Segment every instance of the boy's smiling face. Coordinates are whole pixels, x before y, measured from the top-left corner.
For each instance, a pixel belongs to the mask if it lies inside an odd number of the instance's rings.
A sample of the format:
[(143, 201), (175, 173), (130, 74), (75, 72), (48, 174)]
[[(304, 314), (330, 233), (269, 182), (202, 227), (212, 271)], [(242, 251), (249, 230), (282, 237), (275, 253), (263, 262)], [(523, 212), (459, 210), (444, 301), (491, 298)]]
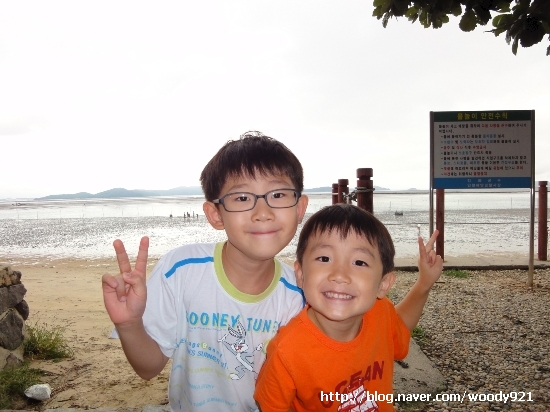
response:
[(384, 297), (393, 284), (395, 277), (393, 271), (382, 277), (383, 267), (377, 247), (373, 245), (363, 236), (359, 236), (353, 231), (343, 240), (339, 232), (335, 230), (331, 232), (316, 233), (308, 241), (301, 263), (295, 262), (295, 268), (298, 284), (303, 289), (309, 306), (308, 316), (326, 335), (336, 340), (349, 341), (359, 334), (363, 316), (374, 304), (377, 298)]
[[(205, 212), (213, 228), (225, 230), (228, 238), (228, 247), (234, 248), (243, 258), (259, 261), (270, 260), (291, 242), (298, 225), (304, 216), (307, 205), (307, 196), (301, 196), (296, 206), (279, 209), (270, 207), (263, 198), (258, 199), (254, 208), (250, 210), (241, 212), (227, 212), (222, 205), (216, 205), (210, 202), (205, 203)], [(249, 176), (229, 177), (225, 183), (219, 196), (220, 198), (229, 193), (246, 192), (262, 195), (272, 190), (286, 188), (294, 188), (292, 181), (287, 175), (271, 175), (263, 176), (258, 172), (254, 178)], [(207, 214), (207, 209), (211, 212)]]

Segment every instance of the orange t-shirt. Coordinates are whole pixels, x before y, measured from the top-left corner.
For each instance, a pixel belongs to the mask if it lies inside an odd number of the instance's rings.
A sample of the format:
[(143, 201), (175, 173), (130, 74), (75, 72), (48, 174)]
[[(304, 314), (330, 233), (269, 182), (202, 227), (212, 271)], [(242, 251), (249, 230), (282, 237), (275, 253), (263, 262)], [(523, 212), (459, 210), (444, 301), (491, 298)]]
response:
[(410, 332), (397, 314), (393, 305), (388, 298), (377, 300), (372, 308), (364, 315), (361, 329), (357, 337), (348, 342), (335, 341), (324, 334), (308, 318), (306, 308), (280, 330), (267, 346), (267, 358), (258, 376), (254, 398), (258, 403), (262, 412), (274, 411), (287, 412), (292, 408), (295, 412), (308, 411), (337, 411), (341, 412), (362, 411), (394, 411), (393, 404), (381, 400), (381, 396), (393, 394), (393, 360), (405, 358), (409, 349)]

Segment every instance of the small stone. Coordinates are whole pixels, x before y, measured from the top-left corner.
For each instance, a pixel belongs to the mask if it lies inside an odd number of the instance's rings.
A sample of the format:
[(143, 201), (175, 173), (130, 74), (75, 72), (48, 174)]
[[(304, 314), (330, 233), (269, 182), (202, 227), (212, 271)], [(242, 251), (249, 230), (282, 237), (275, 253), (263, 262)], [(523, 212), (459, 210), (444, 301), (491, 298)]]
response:
[(37, 384), (39, 385), (34, 385), (25, 390), (25, 395), (30, 398), (41, 401), (49, 399), (51, 395), (51, 388), (49, 384)]

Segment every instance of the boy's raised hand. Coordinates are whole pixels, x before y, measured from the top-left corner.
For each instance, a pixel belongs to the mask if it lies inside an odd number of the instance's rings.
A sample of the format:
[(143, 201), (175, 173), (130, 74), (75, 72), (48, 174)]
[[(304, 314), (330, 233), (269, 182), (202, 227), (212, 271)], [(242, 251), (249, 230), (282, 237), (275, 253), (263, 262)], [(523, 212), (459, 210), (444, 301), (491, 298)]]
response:
[(439, 278), (443, 269), (443, 261), (440, 255), (436, 255), (434, 248), (435, 242), (439, 233), (436, 229), (425, 246), (422, 237), (418, 236), (419, 256), (418, 260), (419, 274), (419, 278), (418, 280), (423, 287), (430, 289)]
[(141, 321), (145, 308), (146, 302), (146, 271), (148, 255), (149, 237), (142, 237), (136, 262), (133, 270), (123, 243), (118, 239), (112, 242), (116, 253), (120, 274), (115, 276), (107, 274), (103, 275), (102, 280), (102, 284), (104, 303), (112, 322), (116, 325), (132, 324), (134, 322)]

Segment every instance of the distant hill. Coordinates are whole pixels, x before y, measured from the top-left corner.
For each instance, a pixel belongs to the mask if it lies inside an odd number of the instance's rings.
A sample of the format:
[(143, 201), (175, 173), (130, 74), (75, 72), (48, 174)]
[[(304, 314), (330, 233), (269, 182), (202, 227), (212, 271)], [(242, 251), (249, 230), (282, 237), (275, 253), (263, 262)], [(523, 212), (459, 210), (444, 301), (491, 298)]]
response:
[(166, 190), (130, 190), (122, 188), (115, 188), (95, 194), (91, 194), (86, 192), (81, 192), (73, 194), (65, 194), (51, 195), (35, 199), (36, 200), (72, 199), (103, 198), (114, 198), (137, 197), (173, 196), (184, 195), (203, 195), (202, 188), (198, 186), (185, 187), (183, 186)]
[[(138, 197), (176, 196), (187, 195), (202, 195), (203, 193), (201, 186), (182, 186), (176, 188), (165, 190), (130, 190), (122, 188), (114, 188), (96, 194), (92, 194), (87, 192), (81, 192), (73, 194), (63, 194), (51, 195), (34, 199), (38, 200), (75, 199), (102, 198), (115, 198)], [(332, 189), (331, 187), (316, 187), (318, 188), (304, 189), (304, 192), (326, 192), (331, 193)], [(374, 186), (376, 190), (388, 190), (390, 189)]]

